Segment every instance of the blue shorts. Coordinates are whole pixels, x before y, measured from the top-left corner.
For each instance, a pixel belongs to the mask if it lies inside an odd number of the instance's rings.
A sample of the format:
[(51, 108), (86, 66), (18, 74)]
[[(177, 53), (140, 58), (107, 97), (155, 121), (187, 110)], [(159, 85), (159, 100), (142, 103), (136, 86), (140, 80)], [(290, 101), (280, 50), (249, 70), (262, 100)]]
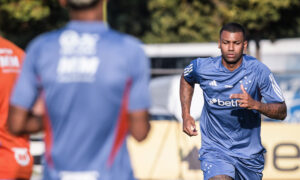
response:
[(262, 172), (264, 168), (264, 156), (263, 154), (259, 155), (255, 158), (251, 159), (246, 159), (235, 157), (216, 151), (206, 151), (202, 153), (201, 152), (199, 160), (201, 161), (201, 169), (203, 172), (204, 176), (204, 180), (208, 180), (208, 179), (217, 175), (227, 175), (231, 177), (235, 180), (261, 180), (262, 178)]

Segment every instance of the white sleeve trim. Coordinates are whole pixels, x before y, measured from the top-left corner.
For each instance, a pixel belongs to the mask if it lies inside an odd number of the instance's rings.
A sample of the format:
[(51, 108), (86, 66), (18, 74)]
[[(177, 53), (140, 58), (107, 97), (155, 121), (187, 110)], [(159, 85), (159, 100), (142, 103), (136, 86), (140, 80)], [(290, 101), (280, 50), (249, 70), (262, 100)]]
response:
[(272, 73), (269, 75), (269, 78), (271, 82), (273, 89), (277, 96), (283, 101), (284, 101), (284, 98), (281, 90), (279, 86), (275, 80), (275, 79)]

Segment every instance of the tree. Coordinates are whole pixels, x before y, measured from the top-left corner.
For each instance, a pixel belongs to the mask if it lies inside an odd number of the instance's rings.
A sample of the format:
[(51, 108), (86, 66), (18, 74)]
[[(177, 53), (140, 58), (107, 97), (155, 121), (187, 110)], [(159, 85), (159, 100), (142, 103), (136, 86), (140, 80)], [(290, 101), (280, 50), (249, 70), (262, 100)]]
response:
[[(121, 0), (111, 0), (108, 4), (108, 21), (111, 27), (120, 31), (131, 34), (141, 39), (146, 43), (164, 43), (187, 42), (202, 42), (217, 41), (219, 37), (218, 33), (221, 26), (228, 22), (235, 21), (241, 23), (248, 29), (249, 39), (256, 41), (258, 53), (259, 51), (259, 43), (262, 38), (274, 40), (277, 38), (300, 36), (300, 0), (197, 0), (129, 0), (125, 1)], [(40, 33), (60, 27), (66, 23), (69, 19), (65, 9), (60, 7), (57, 0), (45, 0), (41, 1), (23, 0), (0, 0), (0, 20), (1, 34), (23, 48), (25, 48), (28, 42)]]
[(248, 38), (255, 41), (256, 47), (256, 57), (260, 60), (260, 40), (263, 38), (274, 40), (279, 37), (299, 36), (300, 20), (299, 15), (300, 1), (298, 0), (235, 0), (213, 0), (215, 4), (219, 7), (217, 12), (219, 20), (220, 18), (224, 23), (232, 21), (238, 22), (244, 25), (248, 31)]
[(108, 2), (108, 21), (111, 27), (120, 31), (126, 33), (133, 35), (137, 37), (142, 37), (147, 29), (149, 29), (149, 26), (150, 14), (147, 8), (147, 5), (150, 0), (125, 0), (127, 1), (121, 0), (111, 0), (109, 1)]
[(14, 42), (22, 48), (25, 48), (28, 42), (33, 38), (39, 34), (43, 32), (51, 30), (64, 24), (68, 18), (65, 10), (61, 8), (56, 0), (33, 1), (31, 0), (0, 0), (0, 24), (2, 35)]
[(149, 2), (148, 7), (151, 13), (151, 26), (142, 39), (147, 43), (154, 43), (191, 42), (216, 41), (219, 37), (218, 32), (221, 26), (229, 22), (238, 22), (244, 25), (248, 31), (248, 39), (256, 41), (256, 57), (259, 57), (259, 43), (262, 38), (270, 39), (274, 40), (278, 37), (287, 37), (300, 36), (300, 1), (298, 0), (213, 0), (201, 0), (153, 0)]
[(200, 42), (207, 41), (216, 40), (216, 36), (218, 31), (219, 24), (221, 23), (215, 16), (214, 12), (216, 8), (215, 4), (208, 0), (204, 0), (200, 1), (196, 0), (151, 0), (148, 4), (149, 11), (151, 12), (150, 28), (142, 39), (147, 43), (160, 43), (183, 42)]
[[(25, 48), (29, 41), (39, 34), (63, 26), (69, 19), (68, 14), (65, 9), (61, 8), (57, 0), (45, 0), (41, 1), (23, 0), (0, 0), (0, 20), (1, 34), (23, 48)], [(109, 24), (114, 28), (120, 31), (128, 33), (138, 37), (142, 37), (146, 29), (148, 29), (149, 23), (149, 12), (147, 9), (147, 1), (133, 0), (121, 1), (123, 0), (111, 0), (108, 4), (108, 14)]]

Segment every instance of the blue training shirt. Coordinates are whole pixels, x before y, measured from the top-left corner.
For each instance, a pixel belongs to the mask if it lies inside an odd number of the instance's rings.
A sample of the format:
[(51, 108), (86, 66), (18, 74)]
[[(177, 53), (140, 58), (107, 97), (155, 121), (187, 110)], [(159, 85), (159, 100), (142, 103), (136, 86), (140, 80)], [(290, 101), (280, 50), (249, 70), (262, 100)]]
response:
[(92, 180), (103, 179), (134, 179), (126, 143), (126, 137), (128, 130), (127, 112), (150, 108), (150, 98), (148, 86), (149, 78), (149, 62), (142, 49), (140, 42), (129, 36), (121, 34), (110, 29), (107, 25), (100, 22), (89, 22), (71, 21), (64, 28), (44, 34), (35, 39), (29, 46), (21, 74), (17, 83), (11, 100), (12, 104), (26, 109), (30, 109), (42, 89), (47, 111), (46, 130), (46, 145), (44, 175), (44, 179), (87, 179)]
[(205, 102), (200, 119), (200, 125), (202, 142), (202, 146), (200, 150), (200, 155), (205, 152), (211, 150), (217, 150), (232, 156), (244, 158), (252, 158), (266, 151), (261, 143), (260, 133), (261, 121), (261, 116), (259, 112), (255, 110), (249, 110), (245, 108), (241, 108), (237, 102), (238, 99), (230, 99), (230, 94), (242, 94), (241, 83), (254, 100), (261, 101), (262, 97), (268, 103), (279, 103), (284, 101), (283, 95), (270, 70), (262, 63), (253, 57), (247, 55), (243, 55), (242, 64), (232, 72), (223, 66), (221, 57), (199, 58), (192, 61), (184, 70), (184, 79), (191, 84), (197, 83), (202, 88)]

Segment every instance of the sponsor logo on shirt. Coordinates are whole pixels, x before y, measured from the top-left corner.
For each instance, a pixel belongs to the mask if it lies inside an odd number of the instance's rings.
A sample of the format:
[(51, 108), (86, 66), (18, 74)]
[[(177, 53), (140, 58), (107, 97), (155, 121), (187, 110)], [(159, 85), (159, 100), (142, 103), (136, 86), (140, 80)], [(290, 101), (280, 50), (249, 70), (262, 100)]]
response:
[(213, 87), (217, 86), (217, 82), (214, 80), (209, 83), (210, 86), (215, 86)]
[(12, 49), (6, 48), (0, 48), (0, 54), (12, 54), (13, 53)]
[(18, 73), (20, 65), (18, 56), (11, 54), (14, 52), (10, 49), (4, 48), (0, 48), (0, 68), (1, 68), (3, 73), (8, 73), (13, 72)]
[(80, 57), (72, 57), (68, 58), (64, 57), (61, 58), (58, 65), (57, 72), (59, 74), (75, 73), (90, 74), (95, 74), (96, 71), (99, 63), (99, 59), (96, 57), (87, 57), (84, 56)]
[(16, 162), (22, 166), (26, 166), (28, 165), (30, 161), (30, 157), (28, 153), (28, 150), (25, 148), (12, 148), (13, 153), (14, 151), (14, 156), (16, 160)]
[(65, 55), (95, 55), (96, 51), (96, 45), (99, 39), (100, 39), (98, 35), (99, 34), (85, 33), (77, 33), (76, 31), (70, 30), (65, 30), (61, 35), (59, 39), (60, 47), (60, 54)]
[(239, 105), (237, 101), (238, 100), (235, 100), (231, 99), (233, 100), (224, 101), (219, 99), (213, 98), (209, 100), (210, 105), (211, 104), (215, 104), (221, 106), (234, 107), (238, 107)]
[(60, 55), (61, 53), (60, 59), (58, 63), (57, 70), (57, 80), (60, 82), (93, 82), (95, 78), (94, 78), (99, 66), (100, 61), (96, 53), (97, 42), (99, 38), (98, 34), (80, 33), (70, 30), (66, 30), (68, 31), (63, 32), (59, 39), (60, 47)]
[(223, 87), (228, 88), (233, 88), (233, 86), (231, 85), (226, 85)]

